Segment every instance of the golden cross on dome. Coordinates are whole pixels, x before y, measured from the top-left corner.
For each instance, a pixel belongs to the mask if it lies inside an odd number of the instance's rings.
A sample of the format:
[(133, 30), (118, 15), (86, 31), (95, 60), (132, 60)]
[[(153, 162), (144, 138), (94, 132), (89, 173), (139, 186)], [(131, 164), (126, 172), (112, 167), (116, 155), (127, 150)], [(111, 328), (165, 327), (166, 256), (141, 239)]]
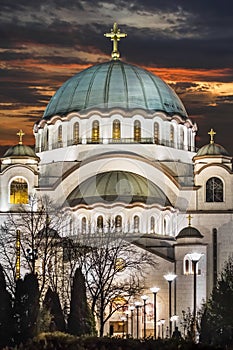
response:
[(118, 50), (118, 41), (122, 40), (120, 39), (122, 38), (124, 38), (128, 35), (125, 33), (121, 33), (119, 28), (118, 30), (118, 24), (115, 22), (112, 29), (111, 28), (111, 33), (105, 33), (104, 36), (112, 39), (110, 40), (113, 41), (113, 50), (111, 56), (113, 60), (117, 60), (120, 58), (120, 54)]
[(193, 218), (190, 214), (187, 216), (188, 222), (188, 226), (191, 226), (191, 219)]
[(25, 134), (22, 130), (21, 128), (17, 134), (18, 137), (19, 135), (19, 144), (20, 144), (24, 143), (22, 141), (23, 137)]
[(214, 142), (214, 135), (216, 135), (216, 133), (211, 127), (211, 129), (208, 133), (210, 136), (210, 144), (213, 144)]

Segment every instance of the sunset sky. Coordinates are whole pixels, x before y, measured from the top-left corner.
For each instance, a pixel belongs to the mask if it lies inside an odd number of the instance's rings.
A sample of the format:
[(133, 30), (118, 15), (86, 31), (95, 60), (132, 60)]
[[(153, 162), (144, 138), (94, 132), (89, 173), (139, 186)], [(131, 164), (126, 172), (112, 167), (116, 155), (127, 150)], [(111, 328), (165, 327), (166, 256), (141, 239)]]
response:
[(233, 127), (233, 2), (229, 0), (181, 0), (134, 0), (130, 1), (116, 0), (111, 1), (47, 0), (0, 0), (0, 146), (7, 146), (17, 143), (17, 132), (21, 127), (26, 134), (24, 138), (24, 143), (32, 145), (34, 141), (32, 130), (33, 124), (41, 118), (48, 102), (57, 89), (70, 77), (81, 70), (91, 65), (109, 60), (112, 48), (109, 39), (104, 37), (104, 33), (109, 32), (114, 22), (118, 22), (120, 29), (128, 35), (120, 44), (121, 59), (154, 72), (173, 87), (182, 100), (191, 119), (198, 124), (197, 146), (201, 146), (209, 141), (207, 133), (213, 127), (217, 133), (215, 141), (221, 144), (233, 155), (232, 131)]

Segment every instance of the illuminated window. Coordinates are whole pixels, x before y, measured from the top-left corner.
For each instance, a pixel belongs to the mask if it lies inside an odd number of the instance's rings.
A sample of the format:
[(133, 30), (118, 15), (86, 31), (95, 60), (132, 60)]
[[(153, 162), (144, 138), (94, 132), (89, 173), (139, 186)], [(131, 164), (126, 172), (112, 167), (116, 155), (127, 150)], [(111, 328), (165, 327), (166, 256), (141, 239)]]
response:
[(138, 232), (139, 230), (139, 221), (140, 223), (139, 218), (136, 214), (136, 216), (134, 216), (134, 232)]
[(104, 229), (103, 228), (103, 216), (98, 216), (97, 221), (97, 228), (100, 230)]
[(223, 184), (222, 180), (216, 177), (211, 177), (206, 183), (206, 202), (223, 202)]
[(79, 123), (77, 122), (75, 122), (73, 126), (73, 139), (74, 143), (78, 143), (79, 139)]
[(118, 230), (122, 228), (122, 217), (119, 215), (118, 214), (115, 218), (115, 226), (117, 230), (118, 228)]
[(83, 217), (81, 222), (82, 228), (81, 227), (82, 233), (86, 233), (87, 231), (87, 221), (85, 217)]
[(99, 122), (96, 120), (95, 120), (92, 125), (92, 142), (99, 142)]
[(154, 124), (154, 141), (157, 145), (158, 144), (160, 139), (159, 125), (156, 121)]
[(58, 130), (58, 139), (57, 139), (60, 144), (62, 141), (62, 125), (59, 125)]
[(113, 129), (112, 138), (115, 139), (120, 139), (121, 137), (121, 128), (120, 121), (118, 120), (114, 120), (113, 123)]
[(136, 120), (134, 123), (134, 141), (139, 142), (141, 141), (141, 125), (140, 121)]
[(26, 181), (22, 178), (16, 178), (11, 182), (10, 189), (10, 204), (27, 204), (28, 202), (28, 186)]

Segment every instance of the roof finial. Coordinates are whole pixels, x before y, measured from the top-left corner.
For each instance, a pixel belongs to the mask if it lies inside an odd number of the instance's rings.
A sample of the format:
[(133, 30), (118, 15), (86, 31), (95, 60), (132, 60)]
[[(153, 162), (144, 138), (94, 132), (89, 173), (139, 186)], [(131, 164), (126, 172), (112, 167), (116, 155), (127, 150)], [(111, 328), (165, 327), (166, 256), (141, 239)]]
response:
[(210, 144), (213, 144), (214, 142), (214, 135), (216, 135), (216, 133), (211, 127), (211, 129), (208, 133), (210, 136)]
[(124, 38), (128, 35), (125, 33), (121, 33), (119, 28), (118, 30), (118, 24), (115, 22), (112, 29), (111, 28), (111, 33), (105, 33), (104, 36), (112, 39), (110, 40), (113, 41), (113, 50), (111, 56), (113, 60), (117, 60), (120, 58), (120, 54), (118, 50), (118, 40), (119, 42), (121, 38)]
[(193, 218), (190, 214), (187, 216), (188, 221), (188, 225), (190, 228), (191, 224), (191, 219)]
[(25, 134), (22, 130), (21, 128), (17, 134), (18, 137), (19, 135), (19, 144), (22, 144), (23, 143), (22, 139)]

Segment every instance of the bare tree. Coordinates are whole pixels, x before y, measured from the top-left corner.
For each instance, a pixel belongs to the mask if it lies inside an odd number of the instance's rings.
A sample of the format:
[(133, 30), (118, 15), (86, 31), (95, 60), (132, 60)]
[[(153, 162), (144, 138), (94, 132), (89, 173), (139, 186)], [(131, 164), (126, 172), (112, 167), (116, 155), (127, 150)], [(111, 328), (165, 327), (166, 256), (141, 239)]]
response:
[(0, 256), (4, 269), (8, 271), (7, 278), (7, 284), (13, 293), (14, 289), (16, 276), (15, 268), (16, 258), (16, 231), (20, 230), (20, 259), (21, 273), (29, 272), (34, 274), (37, 273), (40, 286), (40, 294), (42, 293), (46, 284), (50, 284), (54, 291), (58, 289), (59, 280), (61, 277), (62, 271), (63, 253), (61, 232), (66, 225), (66, 220), (64, 220), (64, 214), (62, 210), (54, 205), (47, 195), (40, 198), (31, 195), (29, 204), (17, 206), (17, 210), (8, 214), (7, 219), (1, 228), (0, 235)]
[(99, 333), (102, 337), (104, 330), (104, 325), (115, 312), (128, 304), (131, 298), (139, 293), (143, 289), (144, 283), (144, 276), (143, 272), (146, 266), (155, 267), (156, 263), (154, 257), (149, 253), (133, 244), (130, 235), (109, 227), (108, 229), (100, 229), (91, 234), (86, 233), (77, 237), (76, 243), (76, 250), (79, 256), (79, 265), (82, 269), (86, 282), (88, 295), (90, 299), (91, 311), (97, 317), (99, 324)]

